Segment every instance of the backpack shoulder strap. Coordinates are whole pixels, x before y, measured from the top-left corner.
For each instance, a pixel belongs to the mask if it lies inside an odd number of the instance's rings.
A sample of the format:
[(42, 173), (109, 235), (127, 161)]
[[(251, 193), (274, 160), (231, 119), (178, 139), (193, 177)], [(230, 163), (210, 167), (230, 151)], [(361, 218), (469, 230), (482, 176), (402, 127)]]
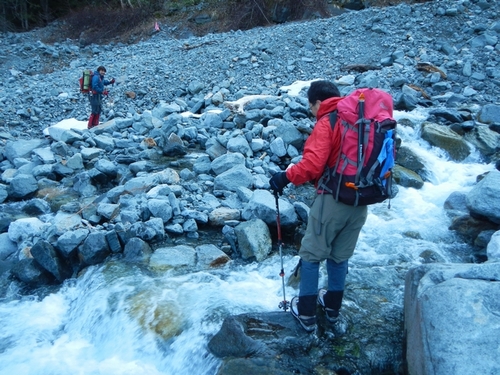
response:
[[(331, 172), (331, 169), (326, 164), (323, 174), (319, 180), (318, 183), (318, 188), (322, 189), (322, 194), (326, 191), (333, 194), (333, 192), (330, 188), (326, 187), (328, 182), (332, 176), (330, 172)], [(332, 131), (334, 130), (337, 120), (337, 110), (333, 110), (335, 111), (329, 113), (329, 118), (330, 124)], [(333, 171), (335, 171), (338, 165), (340, 158), (340, 154), (339, 152), (339, 157)], [(320, 233), (320, 229), (318, 229), (318, 236)]]
[(337, 110), (336, 110), (332, 112), (331, 112), (329, 116), (330, 125), (333, 132), (337, 119)]

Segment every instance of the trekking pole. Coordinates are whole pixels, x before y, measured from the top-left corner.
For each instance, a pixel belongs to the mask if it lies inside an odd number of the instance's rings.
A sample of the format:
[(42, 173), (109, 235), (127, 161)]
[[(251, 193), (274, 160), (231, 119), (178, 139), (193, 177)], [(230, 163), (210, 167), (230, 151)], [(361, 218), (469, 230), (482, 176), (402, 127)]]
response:
[(281, 263), (281, 270), (279, 274), (282, 279), (283, 301), (280, 301), (279, 308), (284, 310), (286, 313), (289, 303), (286, 299), (285, 292), (285, 284), (284, 277), (285, 275), (283, 263), (282, 246), (281, 226), (280, 221), (280, 216), (279, 205), (278, 200), (279, 200), (277, 192), (274, 192), (275, 198), (277, 216), (276, 220), (277, 222), (277, 226), (278, 244)]

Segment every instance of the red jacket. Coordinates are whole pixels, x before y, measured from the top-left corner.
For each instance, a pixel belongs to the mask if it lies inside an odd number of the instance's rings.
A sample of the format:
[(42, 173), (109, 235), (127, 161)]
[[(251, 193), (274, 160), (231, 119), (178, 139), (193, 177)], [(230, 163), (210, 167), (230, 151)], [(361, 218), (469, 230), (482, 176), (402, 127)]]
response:
[(304, 147), (303, 156), (299, 163), (288, 168), (286, 172), (287, 178), (295, 185), (299, 185), (311, 181), (316, 186), (324, 171), (327, 164), (330, 167), (334, 166), (337, 160), (340, 150), (340, 142), (341, 140), (340, 127), (336, 126), (332, 130), (329, 119), (329, 114), (337, 109), (337, 104), (343, 97), (333, 97), (321, 102), (317, 115), (317, 121), (312, 132), (306, 141)]

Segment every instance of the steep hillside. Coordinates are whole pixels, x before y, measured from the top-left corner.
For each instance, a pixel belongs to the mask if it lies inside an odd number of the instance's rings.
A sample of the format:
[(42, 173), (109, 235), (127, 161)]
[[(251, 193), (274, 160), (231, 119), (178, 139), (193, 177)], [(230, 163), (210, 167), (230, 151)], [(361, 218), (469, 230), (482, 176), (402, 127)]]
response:
[(369, 7), (380, 7), (391, 6), (403, 3), (414, 3), (423, 2), (427, 0), (375, 0), (370, 2), (358, 0), (344, 0), (336, 1), (314, 0), (294, 2), (292, 6), (283, 5), (279, 6), (264, 5), (274, 3), (267, 1), (242, 1), (240, 6), (236, 7), (232, 2), (224, 2), (213, 0), (189, 6), (181, 6), (179, 2), (169, 2), (162, 11), (153, 11), (142, 8), (110, 9), (104, 6), (100, 8), (86, 8), (77, 12), (73, 12), (43, 29), (39, 29), (42, 41), (49, 43), (61, 42), (67, 39), (79, 40), (81, 45), (95, 44), (107, 44), (111, 42), (117, 42), (129, 44), (146, 39), (155, 33), (155, 23), (163, 31), (169, 33), (173, 38), (183, 39), (192, 36), (201, 36), (211, 33), (218, 33), (233, 30), (245, 30), (261, 26), (265, 27), (283, 23), (324, 18)]

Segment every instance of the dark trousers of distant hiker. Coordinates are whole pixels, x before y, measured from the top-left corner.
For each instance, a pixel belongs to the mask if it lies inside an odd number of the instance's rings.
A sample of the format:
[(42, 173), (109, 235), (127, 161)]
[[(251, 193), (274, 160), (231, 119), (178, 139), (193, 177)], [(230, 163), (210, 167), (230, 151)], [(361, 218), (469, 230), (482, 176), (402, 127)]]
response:
[(102, 107), (102, 94), (94, 93), (96, 94), (90, 94), (89, 97), (90, 102), (91, 106), (91, 114), (88, 123), (88, 129), (89, 129), (98, 125), (99, 125), (99, 118), (101, 113)]

